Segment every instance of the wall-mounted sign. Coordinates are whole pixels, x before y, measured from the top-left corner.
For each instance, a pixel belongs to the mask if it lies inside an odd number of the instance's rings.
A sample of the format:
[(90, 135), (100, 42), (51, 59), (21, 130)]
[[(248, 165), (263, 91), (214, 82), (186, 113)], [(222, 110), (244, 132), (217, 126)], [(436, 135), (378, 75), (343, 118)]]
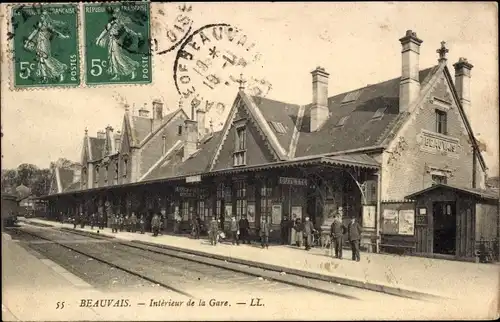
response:
[(399, 227), (398, 226), (398, 221), (399, 219), (397, 210), (391, 209), (384, 209), (382, 217), (382, 232), (385, 234), (398, 234)]
[(363, 206), (363, 211), (362, 224), (364, 228), (375, 228), (376, 218), (376, 206), (365, 206), (367, 205)]
[(414, 235), (414, 228), (415, 220), (414, 222), (415, 216), (415, 214), (413, 209), (409, 209), (411, 210), (400, 210), (399, 213), (399, 227), (398, 231), (400, 235)]
[(197, 176), (192, 176), (186, 177), (186, 183), (190, 183), (201, 182), (201, 175), (195, 175)]
[(286, 185), (291, 185), (306, 186), (308, 185), (307, 180), (307, 179), (300, 178), (286, 177), (279, 177), (279, 184)]
[(255, 206), (254, 202), (248, 202), (247, 205), (247, 218), (249, 223), (252, 222), (252, 223), (255, 222)]
[(419, 207), (418, 212), (415, 217), (415, 225), (418, 226), (426, 226), (427, 224), (427, 209), (425, 208), (420, 208)]
[(419, 144), (422, 151), (434, 154), (440, 154), (447, 155), (453, 157), (458, 157), (460, 147), (459, 142), (457, 138), (450, 137), (440, 134), (424, 130), (422, 130), (420, 134), (417, 135), (417, 143)]
[(272, 207), (272, 224), (274, 225), (279, 224), (281, 223), (282, 213), (282, 205), (280, 204), (273, 204)]
[(178, 186), (174, 188), (176, 192), (191, 193), (195, 193), (194, 192), (191, 188), (181, 187), (182, 186)]
[(302, 206), (295, 206), (293, 207), (292, 208), (292, 219), (298, 219), (298, 218), (302, 219)]

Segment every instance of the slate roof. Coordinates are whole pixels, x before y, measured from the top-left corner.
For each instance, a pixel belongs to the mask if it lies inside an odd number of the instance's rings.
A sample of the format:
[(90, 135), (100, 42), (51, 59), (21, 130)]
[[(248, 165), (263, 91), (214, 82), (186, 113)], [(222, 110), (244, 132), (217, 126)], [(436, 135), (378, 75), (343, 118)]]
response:
[(437, 189), (445, 189), (452, 190), (464, 193), (478, 197), (484, 199), (489, 199), (498, 200), (499, 198), (498, 192), (489, 189), (467, 188), (454, 186), (446, 184), (435, 184), (430, 187), (414, 193), (405, 197), (407, 199), (414, 199), (415, 197)]
[[(211, 137), (204, 139), (201, 144), (198, 151), (196, 152), (189, 158), (182, 163), (182, 159), (171, 157), (170, 162), (166, 162), (151, 171), (151, 173), (143, 180), (145, 181), (180, 176), (205, 172), (208, 170), (209, 164), (214, 153), (221, 138), (222, 131), (218, 131), (213, 133)], [(174, 155), (177, 152), (173, 152)]]
[(106, 140), (103, 138), (89, 137), (89, 141), (91, 154), (91, 161), (99, 160), (103, 157)]
[[(150, 134), (152, 133), (154, 120), (148, 117), (143, 117), (133, 115), (135, 116), (130, 116), (131, 127), (131, 131), (133, 131), (133, 135), (131, 135), (130, 140), (132, 146), (139, 146), (142, 141)], [(163, 116), (162, 126), (167, 123), (179, 112), (183, 109), (180, 108), (176, 110)]]
[[(296, 150), (296, 156), (314, 155), (349, 150), (378, 145), (383, 141), (389, 132), (388, 130), (397, 120), (399, 116), (399, 99), (400, 77), (348, 92), (339, 94), (328, 98), (329, 118), (319, 131), (310, 133), (309, 128), (309, 119), (308, 114), (311, 108), (311, 104), (306, 106)], [(422, 87), (433, 75), (438, 68), (437, 64), (436, 66), (420, 71), (419, 77)], [(342, 104), (342, 101), (346, 95), (360, 90), (359, 96), (354, 102)], [(378, 108), (387, 107), (382, 119), (371, 120)], [(343, 116), (349, 116), (342, 127), (337, 127), (337, 123)], [(274, 108), (266, 106), (262, 109)], [(288, 117), (283, 115), (282, 120)]]
[(297, 116), (300, 106), (296, 104), (290, 104), (257, 96), (251, 96), (252, 99), (261, 111), (267, 122), (280, 122), (286, 130), (286, 133), (277, 133), (272, 125), (270, 126), (282, 147), (288, 152), (288, 151), (294, 130), (294, 128), (297, 123)]
[(65, 189), (64, 188), (63, 192), (67, 192), (76, 191), (80, 190), (81, 184), (81, 183), (82, 182), (79, 181), (75, 182), (71, 184)]
[(65, 191), (73, 182), (74, 172), (72, 169), (58, 168), (57, 168), (59, 172), (59, 176), (61, 184), (62, 191)]

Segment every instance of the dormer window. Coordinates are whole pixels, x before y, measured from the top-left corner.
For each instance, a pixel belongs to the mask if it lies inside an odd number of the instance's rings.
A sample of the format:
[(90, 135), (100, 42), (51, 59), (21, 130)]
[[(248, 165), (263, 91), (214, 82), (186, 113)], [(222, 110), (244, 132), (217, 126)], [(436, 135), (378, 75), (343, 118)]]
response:
[(233, 155), (233, 161), (234, 166), (241, 166), (246, 164), (246, 128), (245, 126), (241, 126), (236, 129), (235, 151)]
[(286, 134), (286, 129), (281, 122), (269, 121), (271, 122), (269, 122), (275, 131), (277, 133), (282, 134)]
[(372, 120), (378, 120), (382, 119), (384, 115), (387, 108), (388, 107), (385, 107), (381, 108), (377, 109), (377, 110), (374, 115), (373, 114)]
[(182, 131), (183, 127), (184, 126), (180, 125), (178, 127), (178, 136), (181, 136), (182, 135)]
[(361, 93), (361, 90), (356, 90), (358, 91), (355, 91), (348, 93), (344, 96), (344, 98), (341, 103), (341, 104), (345, 104), (350, 103), (357, 100), (359, 97)]
[(345, 116), (341, 118), (336, 125), (336, 127), (340, 127), (344, 126), (345, 123), (349, 117), (350, 116)]

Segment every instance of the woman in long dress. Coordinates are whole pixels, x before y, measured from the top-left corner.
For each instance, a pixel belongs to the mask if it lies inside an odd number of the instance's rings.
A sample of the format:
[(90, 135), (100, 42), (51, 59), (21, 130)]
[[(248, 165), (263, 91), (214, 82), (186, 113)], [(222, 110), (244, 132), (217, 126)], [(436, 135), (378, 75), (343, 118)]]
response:
[(51, 37), (54, 35), (63, 39), (68, 39), (69, 35), (65, 34), (61, 29), (67, 24), (53, 19), (48, 15), (47, 11), (43, 11), (40, 17), (40, 21), (35, 26), (36, 29), (30, 34), (23, 46), (28, 50), (36, 52), (37, 60), (35, 75), (41, 78), (45, 82), (49, 79), (56, 79), (58, 78), (61, 83), (64, 79), (64, 74), (68, 67), (68, 66), (52, 56), (51, 47)]
[(113, 15), (113, 20), (107, 24), (105, 28), (97, 39), (96, 44), (101, 47), (108, 49), (108, 64), (107, 73), (113, 76), (110, 80), (117, 80), (122, 76), (129, 76), (132, 80), (136, 78), (136, 70), (139, 66), (138, 62), (127, 56), (123, 43), (123, 37), (128, 36), (133, 38), (137, 41), (143, 36), (139, 33), (137, 33), (126, 26), (133, 21), (118, 10)]

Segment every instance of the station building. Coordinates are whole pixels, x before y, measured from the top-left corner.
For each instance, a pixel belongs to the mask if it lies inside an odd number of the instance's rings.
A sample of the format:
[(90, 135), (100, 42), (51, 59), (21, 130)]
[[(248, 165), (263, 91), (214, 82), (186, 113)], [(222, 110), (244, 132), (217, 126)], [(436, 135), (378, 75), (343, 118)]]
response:
[(207, 223), (214, 216), (227, 224), (231, 216), (247, 215), (252, 228), (257, 228), (262, 217), (270, 223), (277, 239), (283, 217), (309, 217), (318, 228), (328, 215), (341, 209), (345, 221), (354, 215), (363, 225), (363, 246), (369, 251), (395, 251), (427, 256), (435, 254), (469, 260), (475, 258), (480, 242), (487, 243), (497, 254), (499, 226), (498, 192), (486, 189), (487, 167), (470, 123), (471, 113), (470, 85), (472, 65), (464, 58), (453, 64), (454, 76), (448, 67), (445, 44), (438, 49), (439, 59), (435, 66), (420, 68), (419, 63), (421, 41), (411, 29), (399, 40), (402, 46), (401, 75), (390, 80), (331, 96), (328, 91), (329, 73), (320, 66), (312, 71), (312, 101), (303, 105), (248, 95), (242, 83), (222, 130), (216, 131), (206, 126), (205, 111), (192, 105), (189, 116), (182, 107), (164, 116), (161, 101), (152, 102), (152, 117), (145, 106), (136, 116), (126, 108), (121, 131), (115, 134), (110, 126), (93, 138), (86, 132), (83, 139), (81, 179), (71, 184), (53, 183), (60, 189), (45, 197), (49, 204), (50, 214), (86, 212), (145, 213), (151, 211), (164, 213), (172, 221), (175, 213), (181, 214), (184, 229), (188, 229), (191, 218), (198, 216)]

